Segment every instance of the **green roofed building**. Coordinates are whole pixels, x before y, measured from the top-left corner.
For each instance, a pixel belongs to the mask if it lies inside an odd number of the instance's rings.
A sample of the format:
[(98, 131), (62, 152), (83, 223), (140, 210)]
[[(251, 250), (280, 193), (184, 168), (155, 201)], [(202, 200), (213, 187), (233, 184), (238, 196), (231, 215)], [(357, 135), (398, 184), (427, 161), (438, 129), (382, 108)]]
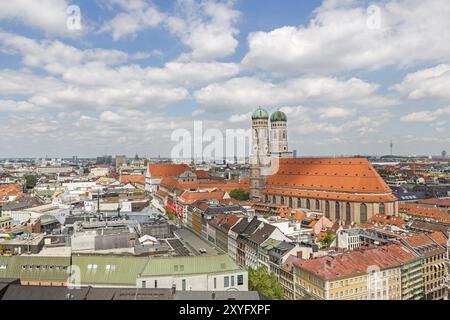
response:
[(142, 273), (138, 278), (138, 287), (149, 288), (172, 288), (183, 291), (226, 291), (230, 290), (239, 291), (248, 291), (248, 276), (246, 271), (242, 269), (227, 255), (220, 255), (218, 256), (198, 256), (167, 258), (160, 258), (150, 259)]
[(86, 255), (80, 254), (72, 256), (72, 268), (74, 272), (70, 282), (75, 285), (80, 282), (81, 286), (106, 287), (175, 288), (179, 290), (208, 291), (224, 291), (228, 290), (247, 291), (248, 285), (247, 272), (239, 268), (227, 255), (217, 256), (173, 257), (162, 258), (150, 257), (140, 257), (121, 255)]
[(69, 271), (71, 261), (70, 257), (50, 257), (30, 255), (22, 255), (18, 256), (0, 256), (0, 278), (15, 279), (20, 279), (22, 285), (58, 286), (66, 286), (69, 275)]
[(136, 287), (136, 280), (138, 275), (143, 271), (147, 264), (149, 259), (148, 257), (139, 257), (123, 255), (106, 255), (84, 254), (72, 254), (72, 268), (73, 274), (70, 281), (73, 285), (79, 284), (82, 286), (105, 287)]

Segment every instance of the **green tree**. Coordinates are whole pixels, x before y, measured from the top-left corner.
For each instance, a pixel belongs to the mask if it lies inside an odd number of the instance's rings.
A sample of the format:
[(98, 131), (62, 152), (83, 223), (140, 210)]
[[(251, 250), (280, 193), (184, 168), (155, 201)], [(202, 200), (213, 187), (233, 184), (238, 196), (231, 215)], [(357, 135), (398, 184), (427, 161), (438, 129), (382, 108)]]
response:
[(284, 300), (284, 291), (281, 285), (277, 280), (276, 276), (272, 273), (269, 273), (265, 267), (261, 267), (256, 270), (250, 268), (248, 271), (248, 276), (249, 290), (253, 291), (257, 291), (263, 294), (269, 298), (276, 300)]
[(325, 248), (325, 247), (329, 247), (335, 238), (335, 235), (330, 231), (328, 231), (326, 236), (320, 241), (321, 246)]
[(229, 195), (230, 195), (231, 198), (242, 201), (245, 201), (250, 199), (250, 194), (244, 190), (242, 189), (234, 189), (236, 190), (232, 190)]
[(28, 189), (32, 189), (36, 186), (37, 182), (37, 177), (33, 175), (29, 175), (25, 177), (26, 181), (26, 188)]
[(165, 209), (166, 216), (170, 219), (168, 220), (174, 221), (175, 219), (175, 214), (173, 210), (166, 206)]

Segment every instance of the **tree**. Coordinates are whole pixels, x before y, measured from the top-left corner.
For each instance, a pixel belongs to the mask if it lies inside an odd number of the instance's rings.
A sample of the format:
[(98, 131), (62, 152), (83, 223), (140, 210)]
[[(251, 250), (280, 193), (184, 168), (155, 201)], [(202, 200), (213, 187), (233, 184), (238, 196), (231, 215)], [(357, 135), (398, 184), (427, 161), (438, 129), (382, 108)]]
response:
[(26, 188), (28, 189), (32, 189), (36, 186), (37, 182), (37, 177), (33, 175), (29, 175), (25, 177), (26, 181)]
[(175, 214), (173, 210), (166, 206), (165, 209), (166, 216), (170, 219), (168, 220), (174, 221), (175, 219)]
[(269, 298), (276, 300), (284, 300), (284, 291), (281, 285), (277, 280), (276, 276), (272, 273), (269, 273), (265, 267), (261, 267), (256, 270), (249, 268), (248, 273), (249, 290), (253, 291), (257, 291), (263, 294)]
[(329, 247), (333, 241), (335, 237), (335, 235), (330, 231), (328, 231), (326, 236), (320, 241), (321, 246), (324, 247)]
[(245, 201), (250, 199), (250, 194), (244, 190), (242, 189), (234, 189), (236, 190), (232, 190), (229, 195), (230, 195), (231, 198), (242, 201)]

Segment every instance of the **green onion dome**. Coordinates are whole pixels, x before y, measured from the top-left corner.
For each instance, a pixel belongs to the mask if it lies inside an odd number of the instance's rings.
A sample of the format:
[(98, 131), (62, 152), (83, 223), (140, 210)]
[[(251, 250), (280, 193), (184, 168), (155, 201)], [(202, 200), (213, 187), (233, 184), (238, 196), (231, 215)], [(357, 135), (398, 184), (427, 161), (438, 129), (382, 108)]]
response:
[(260, 107), (252, 114), (252, 120), (267, 120), (269, 119), (269, 115), (268, 112)]
[(270, 120), (272, 121), (270, 122), (282, 121), (287, 122), (287, 117), (285, 113), (280, 111), (277, 111), (272, 114)]

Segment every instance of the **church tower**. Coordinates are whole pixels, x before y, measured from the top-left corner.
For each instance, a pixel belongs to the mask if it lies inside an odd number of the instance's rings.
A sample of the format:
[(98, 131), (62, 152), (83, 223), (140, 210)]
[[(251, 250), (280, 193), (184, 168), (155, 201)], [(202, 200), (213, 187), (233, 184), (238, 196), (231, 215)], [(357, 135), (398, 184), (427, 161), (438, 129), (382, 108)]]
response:
[(293, 153), (288, 151), (288, 138), (287, 117), (285, 113), (281, 111), (276, 111), (271, 115), (270, 120), (271, 124), (270, 141), (270, 152), (272, 157), (283, 158), (293, 158)]
[(264, 188), (265, 187), (266, 177), (261, 174), (261, 169), (270, 166), (271, 162), (270, 154), (269, 129), (269, 116), (267, 111), (259, 107), (252, 115), (252, 153), (250, 159), (251, 168), (250, 181), (250, 197), (252, 201), (262, 201)]

